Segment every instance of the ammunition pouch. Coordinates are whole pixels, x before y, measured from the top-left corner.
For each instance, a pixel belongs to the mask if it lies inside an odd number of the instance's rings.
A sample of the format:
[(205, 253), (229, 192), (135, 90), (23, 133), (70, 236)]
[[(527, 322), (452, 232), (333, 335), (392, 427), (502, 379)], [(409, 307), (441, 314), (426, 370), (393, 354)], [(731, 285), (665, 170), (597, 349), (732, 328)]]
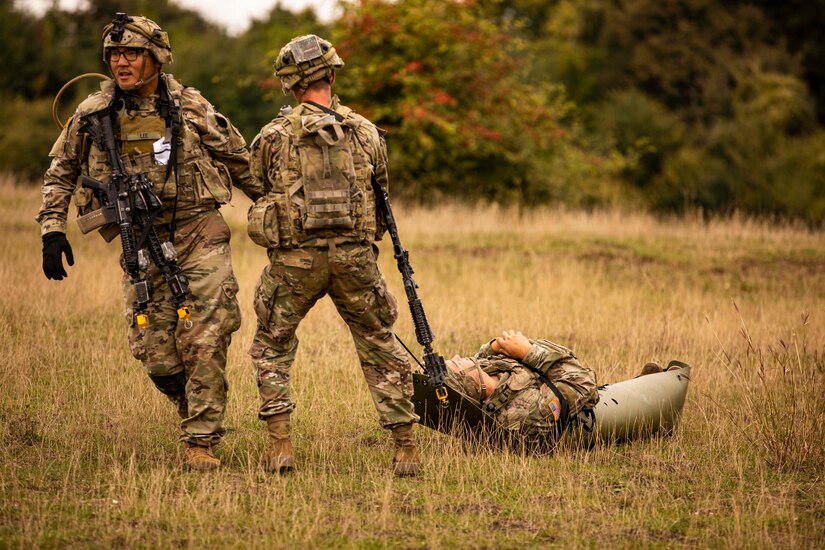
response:
[(277, 205), (274, 193), (269, 193), (256, 201), (250, 208), (248, 212), (248, 221), (247, 232), (251, 239), (258, 245), (268, 249), (278, 247), (280, 242), (279, 233), (277, 209)]

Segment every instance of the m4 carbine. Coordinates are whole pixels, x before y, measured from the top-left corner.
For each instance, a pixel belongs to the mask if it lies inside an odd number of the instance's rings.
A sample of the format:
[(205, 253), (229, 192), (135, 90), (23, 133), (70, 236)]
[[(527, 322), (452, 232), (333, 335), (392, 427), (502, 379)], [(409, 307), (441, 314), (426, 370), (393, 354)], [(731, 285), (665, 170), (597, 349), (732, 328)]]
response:
[(171, 242), (161, 242), (152, 223), (161, 209), (160, 200), (152, 189), (152, 183), (145, 173), (128, 174), (119, 152), (114, 136), (111, 110), (108, 108), (83, 117), (81, 131), (89, 134), (99, 148), (106, 151), (112, 171), (107, 184), (86, 176), (81, 176), (82, 185), (94, 191), (102, 205), (101, 212), (105, 223), (116, 225), (121, 238), (124, 268), (135, 290), (136, 298), (133, 307), (136, 323), (142, 328), (148, 325), (147, 307), (153, 294), (148, 273), (150, 259), (158, 268), (171, 292), (171, 300), (177, 311), (179, 318), (189, 324), (190, 310), (184, 303), (189, 292), (188, 281), (176, 264), (177, 254)]

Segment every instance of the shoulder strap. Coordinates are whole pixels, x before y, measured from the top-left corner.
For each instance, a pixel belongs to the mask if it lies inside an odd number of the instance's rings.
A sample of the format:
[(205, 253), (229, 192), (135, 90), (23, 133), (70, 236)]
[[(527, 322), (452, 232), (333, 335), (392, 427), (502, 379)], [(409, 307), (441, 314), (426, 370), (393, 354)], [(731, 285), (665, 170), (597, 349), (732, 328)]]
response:
[(159, 78), (159, 92), (160, 96), (158, 106), (160, 115), (164, 120), (167, 128), (171, 129), (171, 148), (170, 157), (168, 161), (164, 183), (164, 188), (173, 170), (175, 174), (175, 196), (172, 211), (172, 218), (170, 224), (170, 241), (174, 243), (176, 228), (176, 219), (179, 190), (177, 163), (177, 153), (180, 146), (182, 125), (181, 118), (181, 107), (179, 97), (173, 97), (165, 78)]
[(559, 401), (561, 405), (560, 421), (558, 424), (559, 428), (556, 435), (560, 436), (566, 428), (569, 422), (569, 406), (567, 401), (563, 395), (557, 387), (544, 372), (522, 362), (521, 365), (538, 375), (542, 381), (551, 391)]
[(330, 108), (317, 103), (312, 101), (305, 101), (303, 102), (315, 107), (325, 112), (334, 116), (339, 123), (344, 121), (351, 110), (346, 107), (341, 107), (341, 110), (346, 112), (343, 114)]

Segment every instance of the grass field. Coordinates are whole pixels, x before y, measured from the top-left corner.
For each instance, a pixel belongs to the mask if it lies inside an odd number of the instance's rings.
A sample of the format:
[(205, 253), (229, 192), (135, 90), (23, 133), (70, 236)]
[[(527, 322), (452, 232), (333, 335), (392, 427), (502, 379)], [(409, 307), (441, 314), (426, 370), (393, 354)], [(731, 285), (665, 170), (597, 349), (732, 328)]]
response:
[[(230, 348), (228, 367), (231, 394), (226, 423), (229, 431), (218, 451), (225, 467), (214, 475), (185, 472), (174, 412), (129, 354), (116, 245), (107, 245), (96, 235), (81, 236), (71, 221), (69, 235), (77, 261), (63, 282), (47, 281), (42, 274), (39, 234), (34, 218), (40, 201), (37, 187), (16, 187), (7, 180), (0, 184), (0, 501), (0, 547), (495, 548), (609, 546), (613, 547), (822, 548), (825, 544), (825, 234), (750, 221), (659, 220), (640, 214), (540, 211), (518, 218), (512, 211), (445, 206), (431, 210), (396, 208), (403, 242), (410, 251), (426, 312), (437, 334), (435, 348), (443, 354), (472, 354), (483, 341), (511, 327), (573, 347), (604, 383), (631, 377), (648, 360), (680, 359), (694, 366), (682, 423), (675, 437), (588, 450), (562, 449), (554, 457), (537, 458), (465, 445), (419, 426), (415, 432), (426, 473), (415, 479), (393, 479), (388, 466), (392, 451), (388, 435), (379, 428), (348, 332), (327, 298), (312, 311), (299, 330), (301, 344), (293, 373), (297, 472), (282, 478), (264, 475), (255, 464), (266, 443), (263, 423), (256, 419), (258, 399), (247, 351), (253, 332), (252, 292), (266, 255), (245, 236), (245, 197), (222, 209), (233, 230), (233, 255), (244, 321)], [(381, 266), (394, 292), (403, 302), (403, 292), (387, 242), (382, 244)], [(403, 312), (396, 331), (408, 343), (415, 344), (411, 320)]]

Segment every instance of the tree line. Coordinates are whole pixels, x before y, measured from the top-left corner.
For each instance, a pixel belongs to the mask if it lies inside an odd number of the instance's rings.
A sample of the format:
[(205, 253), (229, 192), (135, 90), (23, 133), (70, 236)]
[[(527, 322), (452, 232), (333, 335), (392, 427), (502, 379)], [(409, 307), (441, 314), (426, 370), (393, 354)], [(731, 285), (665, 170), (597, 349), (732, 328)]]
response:
[[(825, 18), (825, 1), (715, 0), (365, 0), (343, 2), (341, 17), (325, 24), (310, 9), (295, 14), (279, 3), (238, 36), (169, 0), (91, 0), (73, 12), (54, 8), (37, 17), (8, 0), (0, 0), (0, 47), (6, 58), (0, 66), (0, 116), (6, 125), (0, 139), (0, 165), (24, 178), (37, 179), (48, 165), (47, 153), (58, 132), (51, 115), (54, 95), (66, 81), (83, 72), (107, 72), (101, 53), (101, 31), (116, 11), (147, 15), (169, 32), (175, 62), (164, 69), (202, 92), (251, 139), (291, 98), (282, 95), (271, 64), (279, 48), (294, 36), (313, 32), (330, 38), (346, 62), (335, 88), (342, 100), (387, 130), (394, 195), (426, 204), (441, 200), (492, 201), (523, 206), (558, 204), (580, 208), (611, 206), (641, 207), (660, 213), (702, 212), (725, 215), (733, 212), (800, 220), (819, 227), (825, 218), (825, 82), (825, 43), (817, 38)], [(97, 85), (92, 78), (71, 87), (61, 101), (61, 119)]]

